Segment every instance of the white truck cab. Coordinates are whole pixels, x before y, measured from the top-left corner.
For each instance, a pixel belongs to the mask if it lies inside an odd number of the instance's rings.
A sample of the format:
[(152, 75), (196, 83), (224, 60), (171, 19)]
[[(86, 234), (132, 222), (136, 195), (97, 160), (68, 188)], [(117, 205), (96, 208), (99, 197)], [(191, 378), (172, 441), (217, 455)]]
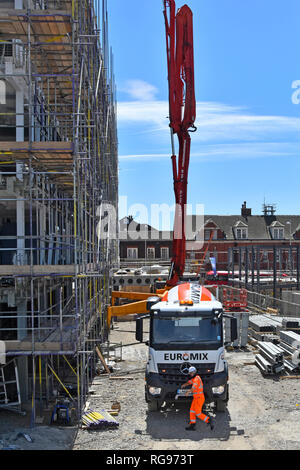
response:
[[(188, 380), (188, 368), (193, 365), (203, 380), (205, 397), (207, 402), (215, 402), (218, 411), (224, 411), (229, 398), (228, 389), (228, 367), (225, 358), (225, 353), (223, 333), (223, 319), (224, 315), (221, 303), (217, 301), (210, 291), (197, 283), (189, 282), (180, 284), (165, 293), (162, 298), (154, 297), (148, 299), (148, 305), (150, 316), (150, 338), (146, 343), (149, 347), (149, 352), (146, 370), (145, 397), (150, 411), (158, 410), (164, 402), (171, 403), (175, 401), (177, 389)], [(137, 319), (137, 340), (143, 342), (143, 319)], [(231, 341), (236, 340), (236, 320), (232, 317), (231, 333), (232, 333)], [(190, 398), (180, 397), (179, 400), (190, 400)]]

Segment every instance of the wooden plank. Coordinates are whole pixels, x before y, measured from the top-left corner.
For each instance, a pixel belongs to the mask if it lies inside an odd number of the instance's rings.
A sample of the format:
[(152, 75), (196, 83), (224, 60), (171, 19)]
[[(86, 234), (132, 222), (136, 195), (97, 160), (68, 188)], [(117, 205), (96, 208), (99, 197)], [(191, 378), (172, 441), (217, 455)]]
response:
[(30, 150), (31, 152), (36, 151), (49, 153), (50, 152), (56, 152), (65, 153), (72, 152), (73, 148), (73, 144), (69, 142), (56, 141), (42, 142), (33, 142), (31, 143), (23, 141), (24, 142), (7, 142), (3, 141), (5, 142), (0, 142), (0, 153), (6, 151), (6, 152), (10, 151), (27, 152)]
[[(70, 18), (71, 8), (70, 11), (64, 10), (44, 10), (42, 14), (37, 14), (38, 10), (32, 11), (30, 16), (32, 28), (31, 29), (32, 34), (37, 34), (39, 29), (41, 32), (40, 25), (49, 25), (44, 19), (49, 18), (49, 21), (54, 21), (61, 26), (59, 30), (65, 34), (71, 31), (71, 16)], [(22, 36), (27, 33), (27, 28), (26, 15), (28, 14), (27, 10), (15, 9), (4, 9), (0, 8), (0, 32), (2, 33), (15, 31), (17, 35)]]
[(281, 375), (280, 380), (289, 379), (300, 379), (300, 373), (299, 375), (295, 376), (297, 375), (289, 376), (282, 376)]
[[(54, 37), (62, 36), (66, 36), (66, 32), (61, 33), (64, 28), (60, 28), (61, 24), (62, 23), (58, 23), (50, 22), (49, 25), (50, 30)], [(55, 45), (55, 48), (57, 52), (56, 55), (56, 59), (60, 57), (60, 59), (64, 68), (65, 67), (69, 64), (64, 61), (63, 56), (63, 52), (65, 51), (65, 47), (62, 45)], [(62, 43), (62, 40), (57, 41)], [(58, 64), (57, 66), (57, 70), (59, 68)], [(54, 18), (57, 20), (57, 17)]]
[(75, 275), (76, 269), (75, 265), (36, 265), (32, 266), (32, 270), (30, 265), (23, 265), (19, 266), (15, 265), (0, 265), (0, 276), (5, 276), (32, 275), (36, 276), (41, 275), (50, 275), (54, 274), (61, 275)]
[[(34, 22), (34, 26), (39, 32), (39, 38), (37, 42), (45, 43), (46, 41), (59, 36), (65, 36), (72, 31), (71, 30), (70, 18), (65, 17), (61, 16), (51, 16), (47, 16), (48, 21), (38, 22)], [(59, 67), (65, 68), (70, 62), (66, 63), (63, 56), (65, 49), (68, 45), (68, 42), (66, 45), (54, 44), (50, 42), (49, 45), (45, 45), (41, 46), (42, 51), (46, 53), (46, 57), (51, 60), (51, 73), (60, 73)], [(61, 38), (60, 40), (56, 42), (62, 42)], [(46, 59), (47, 66), (49, 63)], [(47, 50), (48, 47), (50, 51)], [(43, 55), (40, 57), (43, 58)], [(58, 60), (60, 63), (59, 65)]]
[(98, 346), (96, 346), (96, 349), (95, 347), (98, 356), (100, 360), (104, 367), (104, 368), (109, 375), (111, 373), (109, 369), (101, 352)]
[[(54, 23), (48, 22), (44, 22), (39, 24), (39, 26), (43, 33), (46, 34), (46, 32), (49, 36), (49, 40), (54, 35), (58, 36), (58, 30), (53, 33)], [(48, 64), (49, 71), (51, 69), (51, 73), (58, 73), (59, 71), (58, 66), (56, 60), (56, 54), (50, 53), (47, 50), (47, 46), (42, 46), (42, 50), (45, 51), (46, 54), (48, 58), (52, 59), (51, 68), (49, 63)], [(46, 18), (52, 21), (53, 17), (49, 18)], [(59, 55), (59, 51), (57, 47), (57, 52)]]
[[(32, 165), (39, 169), (69, 171), (71, 175), (66, 178), (72, 183), (73, 161), (73, 145), (69, 142), (33, 142), (30, 148), (28, 142), (2, 142), (0, 145), (0, 161), (9, 159), (13, 160), (17, 159), (22, 160), (28, 160), (32, 154), (33, 156)], [(53, 175), (54, 179), (57, 175)]]
[[(35, 41), (31, 41), (32, 49), (31, 60), (37, 66), (41, 66), (44, 73), (51, 61), (51, 73), (60, 73), (60, 69), (70, 65), (71, 60), (66, 53), (66, 48), (71, 48), (69, 41), (64, 45), (54, 45), (50, 43), (43, 45), (39, 48), (33, 47), (38, 43), (43, 43), (52, 38), (61, 35), (66, 36), (71, 33), (72, 29), (71, 24), (71, 19), (67, 11), (52, 11), (48, 10), (38, 15), (34, 10), (30, 18), (30, 28), (31, 36)], [(0, 32), (3, 34), (12, 33), (15, 38), (19, 37), (24, 40), (28, 32), (28, 24), (26, 21), (27, 10), (12, 10), (0, 10)], [(66, 89), (71, 90), (71, 86), (69, 83)], [(47, 53), (48, 46), (52, 51)]]
[(136, 379), (134, 377), (122, 376), (111, 376), (110, 375), (109, 380), (132, 380)]
[[(72, 343), (63, 342), (63, 344), (55, 342), (52, 343), (47, 341), (47, 342), (34, 342), (35, 348), (35, 353), (37, 354), (40, 352), (49, 352), (68, 351), (72, 351), (74, 347)], [(6, 352), (16, 351), (20, 352), (21, 351), (27, 352), (32, 351), (32, 341), (5, 341)]]
[(268, 307), (267, 309), (267, 313), (274, 314), (274, 315), (278, 315), (279, 312), (278, 309), (276, 309)]

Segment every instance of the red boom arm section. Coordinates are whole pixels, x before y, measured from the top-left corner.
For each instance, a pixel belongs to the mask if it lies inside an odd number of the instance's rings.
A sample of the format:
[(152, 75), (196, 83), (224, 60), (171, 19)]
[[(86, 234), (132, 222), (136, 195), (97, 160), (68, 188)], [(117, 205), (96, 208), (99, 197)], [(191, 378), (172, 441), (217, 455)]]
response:
[[(166, 31), (168, 66), (169, 96), (169, 113), (172, 142), (172, 161), (176, 207), (174, 225), (172, 269), (166, 285), (175, 286), (183, 274), (185, 266), (186, 247), (185, 221), (187, 197), (188, 169), (189, 167), (191, 140), (189, 130), (196, 130), (194, 124), (196, 117), (196, 105), (194, 83), (194, 59), (193, 36), (193, 13), (186, 4), (176, 12), (175, 0), (163, 0)], [(177, 135), (179, 144), (178, 161), (175, 152), (173, 141), (174, 133)]]

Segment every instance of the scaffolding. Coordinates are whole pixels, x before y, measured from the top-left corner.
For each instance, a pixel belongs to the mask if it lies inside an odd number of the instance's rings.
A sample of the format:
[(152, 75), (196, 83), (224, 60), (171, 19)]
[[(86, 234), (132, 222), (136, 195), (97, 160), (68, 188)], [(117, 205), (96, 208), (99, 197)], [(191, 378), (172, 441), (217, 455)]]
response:
[(32, 399), (32, 423), (35, 423), (37, 402), (48, 404), (52, 391), (70, 371), (73, 377), (78, 413), (82, 410), (92, 374), (95, 369), (95, 345), (104, 342), (107, 336), (106, 308), (110, 303), (111, 271), (118, 263), (118, 238), (109, 241), (100, 239), (97, 228), (99, 221), (99, 207), (105, 202), (111, 204), (117, 212), (118, 190), (118, 170), (116, 116), (116, 92), (114, 83), (113, 56), (108, 44), (108, 17), (106, 0), (8, 0), (0, 2), (0, 340), (5, 342), (7, 358), (16, 358), (18, 364), (22, 399)]
[(260, 292), (266, 292), (272, 290), (274, 299), (282, 295), (282, 290), (293, 289), (300, 290), (300, 243), (294, 239), (293, 242), (279, 244), (265, 244), (249, 245), (229, 248), (228, 253), (228, 270), (229, 280), (232, 286), (243, 287), (250, 290)]

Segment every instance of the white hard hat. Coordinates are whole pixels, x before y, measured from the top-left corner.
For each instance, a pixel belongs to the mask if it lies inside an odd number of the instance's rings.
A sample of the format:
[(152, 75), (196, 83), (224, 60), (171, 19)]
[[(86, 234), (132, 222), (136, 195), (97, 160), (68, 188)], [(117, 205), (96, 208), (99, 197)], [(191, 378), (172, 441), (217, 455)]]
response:
[(188, 371), (190, 375), (191, 374), (197, 372), (196, 368), (192, 366), (191, 366)]

